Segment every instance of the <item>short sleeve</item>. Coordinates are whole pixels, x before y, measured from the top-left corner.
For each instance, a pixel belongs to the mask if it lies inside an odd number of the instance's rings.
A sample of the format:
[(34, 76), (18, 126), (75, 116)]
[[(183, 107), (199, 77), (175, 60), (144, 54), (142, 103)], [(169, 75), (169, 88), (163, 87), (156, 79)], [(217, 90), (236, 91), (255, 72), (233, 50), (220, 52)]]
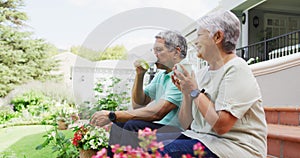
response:
[(162, 99), (170, 102), (174, 104), (179, 107), (181, 104), (182, 99), (182, 95), (181, 93), (176, 86), (172, 83), (171, 78), (171, 74), (166, 74), (163, 72), (161, 72), (155, 76), (149, 85), (147, 85), (144, 89), (145, 94), (147, 95), (152, 99), (158, 101)]
[(177, 87), (171, 82), (173, 81), (170, 81), (167, 86), (168, 88), (167, 87), (166, 92), (164, 98), (164, 99), (174, 104), (178, 107), (182, 106), (181, 105), (182, 99), (182, 95), (181, 91), (179, 91)]
[(155, 99), (156, 93), (156, 86), (158, 83), (157, 84), (158, 80), (159, 76), (160, 78), (160, 74), (156, 74), (154, 78), (152, 80), (148, 85), (144, 87), (144, 93), (152, 99)]
[(261, 99), (261, 96), (259, 88), (255, 78), (252, 73), (251, 69), (246, 64), (240, 63), (242, 64), (232, 65), (227, 69), (226, 69), (218, 90), (218, 95), (215, 102), (215, 106), (217, 111), (224, 110), (230, 112), (231, 114), (239, 119), (243, 117), (243, 116), (258, 99)]

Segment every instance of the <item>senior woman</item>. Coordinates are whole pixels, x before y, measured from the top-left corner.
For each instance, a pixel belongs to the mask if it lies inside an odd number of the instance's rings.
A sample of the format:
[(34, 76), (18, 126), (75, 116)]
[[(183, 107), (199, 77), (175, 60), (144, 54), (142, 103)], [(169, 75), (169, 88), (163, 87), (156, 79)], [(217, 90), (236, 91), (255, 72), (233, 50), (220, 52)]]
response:
[[(199, 26), (195, 43), (197, 50), (197, 56), (207, 61), (209, 66), (200, 70), (197, 74), (191, 74), (186, 71), (182, 73), (174, 68), (175, 73), (172, 77), (173, 83), (183, 92), (183, 100), (179, 114), (179, 120), (183, 128), (187, 129), (180, 137), (174, 140), (167, 140), (163, 141), (165, 147), (161, 154), (167, 154), (172, 157), (181, 157), (182, 154), (190, 154), (194, 156), (193, 147), (196, 143), (201, 143), (205, 149), (205, 155), (202, 157), (260, 157), (265, 158), (267, 153), (266, 142), (267, 131), (264, 111), (262, 105), (262, 98), (260, 89), (255, 78), (246, 62), (235, 54), (235, 50), (240, 31), (240, 23), (237, 17), (231, 11), (221, 11), (202, 17), (199, 21)], [(159, 136), (167, 138), (169, 136)], [(182, 70), (185, 67), (181, 66)]]

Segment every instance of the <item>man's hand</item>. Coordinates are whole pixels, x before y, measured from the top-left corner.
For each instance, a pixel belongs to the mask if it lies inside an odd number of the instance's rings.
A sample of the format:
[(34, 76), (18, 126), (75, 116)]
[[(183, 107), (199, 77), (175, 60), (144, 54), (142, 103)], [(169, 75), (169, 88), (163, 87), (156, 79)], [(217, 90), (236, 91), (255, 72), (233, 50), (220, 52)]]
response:
[(135, 61), (134, 64), (134, 65), (136, 69), (137, 74), (145, 74), (149, 68), (149, 64), (144, 60), (143, 59), (139, 59)]
[(91, 118), (90, 120), (90, 124), (94, 126), (98, 126), (102, 127), (102, 126), (106, 125), (111, 122), (108, 117), (110, 111), (104, 110), (96, 112), (95, 112)]

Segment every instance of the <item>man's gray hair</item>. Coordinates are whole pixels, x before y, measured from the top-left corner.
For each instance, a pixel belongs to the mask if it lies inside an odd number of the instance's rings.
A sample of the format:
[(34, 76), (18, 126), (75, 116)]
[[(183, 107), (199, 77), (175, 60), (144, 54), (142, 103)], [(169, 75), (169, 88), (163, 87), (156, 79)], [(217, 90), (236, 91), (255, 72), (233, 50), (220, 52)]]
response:
[(209, 31), (210, 33), (210, 37), (214, 37), (212, 36), (218, 31), (222, 31), (224, 34), (224, 39), (222, 42), (222, 46), (225, 52), (229, 53), (235, 50), (240, 33), (240, 22), (236, 15), (229, 11), (220, 11), (215, 13), (209, 14), (203, 17), (198, 20), (199, 28), (200, 29), (205, 29)]
[(175, 31), (164, 31), (159, 33), (154, 37), (156, 38), (163, 39), (165, 41), (165, 45), (169, 51), (172, 51), (178, 47), (180, 48), (180, 56), (181, 58), (185, 58), (187, 54), (187, 44), (186, 40), (179, 32)]

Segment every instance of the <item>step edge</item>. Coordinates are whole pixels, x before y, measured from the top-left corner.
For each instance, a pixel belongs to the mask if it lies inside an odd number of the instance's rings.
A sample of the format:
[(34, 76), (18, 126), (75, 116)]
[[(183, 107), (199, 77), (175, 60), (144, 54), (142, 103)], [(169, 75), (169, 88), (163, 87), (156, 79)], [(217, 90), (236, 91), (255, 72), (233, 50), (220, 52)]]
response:
[[(268, 130), (267, 137), (270, 138), (281, 140), (289, 141), (294, 142), (299, 142), (300, 144), (300, 134), (297, 133), (300, 133), (300, 126), (290, 126), (284, 125), (272, 124), (268, 124)], [(286, 133), (282, 133), (282, 131), (288, 132)], [(292, 131), (294, 133), (288, 133)]]
[(281, 107), (264, 107), (264, 111), (273, 112), (273, 111), (276, 112), (300, 112), (300, 107), (298, 106), (283, 106)]

